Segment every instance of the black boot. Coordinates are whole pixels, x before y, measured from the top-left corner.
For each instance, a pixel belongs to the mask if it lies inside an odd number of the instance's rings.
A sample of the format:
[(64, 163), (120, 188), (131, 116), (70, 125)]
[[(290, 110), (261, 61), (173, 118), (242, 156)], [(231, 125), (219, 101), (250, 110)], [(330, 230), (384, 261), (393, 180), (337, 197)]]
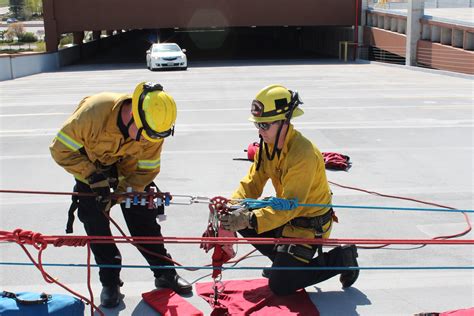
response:
[[(356, 245), (351, 245), (349, 246), (343, 246), (342, 249), (343, 262), (345, 267), (358, 267), (357, 259), (358, 255)], [(358, 278), (359, 274), (359, 270), (348, 270), (341, 273), (340, 278), (341, 283), (343, 288), (346, 288), (351, 286), (355, 283)]]
[(272, 270), (267, 268), (264, 268), (262, 271), (262, 277), (269, 279), (271, 274)]
[(103, 286), (102, 291), (100, 297), (101, 305), (106, 308), (112, 308), (118, 306), (121, 300), (120, 285), (114, 285), (110, 286)]
[(168, 274), (164, 274), (159, 277), (155, 279), (155, 285), (156, 287), (165, 288), (169, 288), (179, 294), (187, 294), (192, 292), (192, 285), (184, 279), (177, 274), (173, 275)]

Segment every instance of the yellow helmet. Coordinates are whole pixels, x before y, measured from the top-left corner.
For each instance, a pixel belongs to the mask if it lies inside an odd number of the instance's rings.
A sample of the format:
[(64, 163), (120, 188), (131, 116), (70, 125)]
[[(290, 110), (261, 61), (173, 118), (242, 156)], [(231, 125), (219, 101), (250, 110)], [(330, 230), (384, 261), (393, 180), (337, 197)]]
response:
[(164, 138), (174, 134), (174, 126), (177, 115), (177, 109), (175, 101), (170, 95), (163, 91), (163, 88), (160, 84), (148, 82), (142, 82), (137, 85), (132, 96), (132, 108), (133, 118), (138, 129), (138, 135), (142, 135), (146, 139), (152, 142), (157, 142)]
[(266, 87), (259, 91), (252, 103), (250, 121), (258, 123), (271, 122), (282, 120), (289, 120), (293, 117), (301, 116), (304, 112), (297, 106), (303, 103), (299, 97), (298, 93), (292, 91), (281, 85), (275, 84)]

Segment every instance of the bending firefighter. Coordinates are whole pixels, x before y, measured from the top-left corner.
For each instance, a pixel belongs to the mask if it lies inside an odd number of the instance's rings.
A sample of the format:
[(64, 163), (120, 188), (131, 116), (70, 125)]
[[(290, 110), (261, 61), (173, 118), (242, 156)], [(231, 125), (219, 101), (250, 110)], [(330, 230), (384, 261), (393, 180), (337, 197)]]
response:
[[(113, 93), (101, 93), (84, 98), (70, 118), (65, 122), (50, 147), (51, 153), (55, 161), (76, 179), (75, 192), (95, 192), (97, 197), (78, 197), (78, 215), (89, 236), (112, 236), (107, 214), (112, 204), (118, 201), (111, 201), (111, 189), (119, 193), (130, 187), (135, 191), (143, 191), (150, 186), (160, 170), (160, 159), (164, 138), (173, 135), (177, 111), (174, 99), (164, 91), (161, 85), (152, 83), (139, 83), (132, 95)], [(156, 219), (160, 209), (150, 209), (146, 206), (136, 205), (126, 208), (122, 203), (121, 208), (131, 236), (162, 237), (161, 228)], [(105, 307), (113, 307), (118, 305), (121, 299), (120, 288), (123, 284), (119, 277), (120, 268), (101, 267), (99, 272), (100, 280), (103, 286), (101, 294), (101, 304)], [(192, 292), (192, 286), (178, 275), (174, 269), (152, 269), (157, 287), (169, 287), (179, 294)], [(121, 255), (116, 245), (112, 243), (100, 244), (92, 242), (91, 247), (98, 265), (121, 265)], [(171, 258), (163, 244), (141, 244), (139, 250), (150, 265), (158, 266), (171, 264), (167, 258)]]
[[(297, 199), (299, 203), (310, 204), (331, 204), (331, 194), (326, 176), (324, 161), (320, 152), (311, 142), (295, 129), (290, 122), (292, 118), (302, 115), (303, 111), (298, 106), (302, 103), (297, 94), (280, 85), (270, 85), (260, 90), (252, 104), (250, 121), (254, 122), (259, 132), (260, 145), (248, 174), (240, 181), (240, 185), (233, 195), (233, 199), (260, 198), (266, 183), (270, 178), (278, 198)], [(334, 215), (332, 208), (324, 207), (298, 207), (289, 211), (275, 210), (269, 206), (258, 209), (250, 209), (242, 208), (227, 215), (221, 215), (221, 222), (225, 229), (239, 232), (243, 237), (292, 238), (329, 238)], [(272, 261), (272, 267), (357, 267), (357, 251), (354, 245), (335, 248), (323, 253), (321, 246), (300, 244), (284, 245), (261, 245), (253, 245)], [(344, 288), (352, 285), (358, 277), (360, 270), (292, 270), (264, 269), (263, 276), (268, 277), (271, 290), (278, 295), (289, 295), (302, 288), (321, 282), (339, 274), (341, 283)]]

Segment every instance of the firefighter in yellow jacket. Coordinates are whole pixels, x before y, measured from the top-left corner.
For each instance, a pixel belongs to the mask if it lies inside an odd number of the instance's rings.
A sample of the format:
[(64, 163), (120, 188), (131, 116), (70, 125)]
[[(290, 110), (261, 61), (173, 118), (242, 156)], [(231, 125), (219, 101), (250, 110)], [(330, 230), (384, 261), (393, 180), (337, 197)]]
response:
[[(312, 143), (294, 128), (290, 121), (294, 117), (300, 116), (304, 113), (298, 105), (302, 104), (297, 92), (293, 92), (280, 85), (270, 85), (260, 90), (252, 103), (250, 121), (254, 122), (260, 136), (260, 145), (253, 163), (248, 173), (240, 182), (239, 186), (232, 196), (233, 199), (260, 198), (266, 183), (270, 178), (278, 198), (294, 199), (303, 204), (317, 204), (326, 205), (331, 204), (331, 193), (326, 176), (324, 161), (320, 152)], [(238, 231), (243, 237), (292, 238), (329, 238), (334, 214), (331, 207), (299, 207), (287, 211), (275, 210), (269, 206), (258, 209), (250, 209), (242, 208), (227, 215), (220, 216), (222, 224), (227, 230)], [(323, 254), (322, 247), (315, 245), (294, 244), (290, 245), (261, 245), (253, 245), (272, 261), (272, 267), (357, 267), (357, 250), (354, 245), (335, 248)], [(344, 288), (352, 285), (358, 277), (359, 271), (354, 269), (342, 270), (333, 269), (323, 270), (293, 270), (264, 269), (263, 276), (268, 277), (271, 290), (278, 295), (288, 295), (298, 290), (325, 280), (339, 274), (341, 283)]]
[[(111, 198), (111, 188), (116, 192), (125, 192), (129, 186), (135, 191), (143, 191), (150, 186), (160, 170), (160, 159), (164, 138), (173, 135), (177, 111), (174, 99), (164, 91), (161, 85), (153, 83), (139, 83), (135, 89), (133, 95), (114, 93), (101, 93), (84, 98), (70, 118), (63, 125), (50, 147), (51, 153), (55, 161), (76, 179), (75, 191), (85, 193), (95, 192), (98, 197), (78, 197), (78, 216), (83, 223), (88, 236), (112, 236), (107, 215), (113, 202)], [(156, 219), (159, 209), (149, 210), (146, 206), (134, 205), (126, 209), (122, 203), (122, 211), (131, 235), (139, 236), (162, 237), (161, 228)], [(118, 305), (121, 299), (120, 288), (123, 283), (119, 278), (120, 268), (101, 267), (99, 272), (100, 280), (103, 286), (101, 294), (101, 304), (105, 307), (113, 307)], [(168, 287), (179, 293), (188, 293), (192, 291), (192, 286), (178, 275), (174, 269), (153, 269), (156, 287)], [(121, 254), (114, 243), (101, 244), (93, 243), (91, 246), (97, 265), (121, 265)], [(142, 244), (140, 251), (151, 266), (171, 265), (163, 256), (170, 257), (163, 244)], [(158, 253), (161, 257), (149, 253)]]

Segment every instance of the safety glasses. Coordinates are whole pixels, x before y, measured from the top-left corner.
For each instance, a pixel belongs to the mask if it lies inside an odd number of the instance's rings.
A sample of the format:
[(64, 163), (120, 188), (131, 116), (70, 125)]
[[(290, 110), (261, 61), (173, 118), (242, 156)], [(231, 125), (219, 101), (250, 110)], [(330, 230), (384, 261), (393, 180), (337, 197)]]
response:
[(254, 122), (256, 128), (261, 130), (265, 131), (269, 130), (272, 125), (278, 122), (279, 121), (274, 121), (276, 122), (262, 122), (260, 123)]

